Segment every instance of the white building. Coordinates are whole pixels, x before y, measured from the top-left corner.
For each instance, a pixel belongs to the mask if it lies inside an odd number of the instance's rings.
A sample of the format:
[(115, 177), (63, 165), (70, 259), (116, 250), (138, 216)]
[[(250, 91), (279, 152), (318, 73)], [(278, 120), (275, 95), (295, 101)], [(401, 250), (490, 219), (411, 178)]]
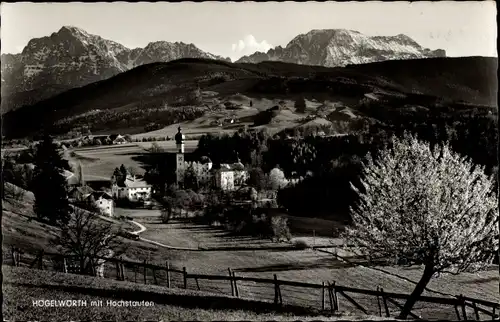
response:
[(193, 171), (197, 178), (199, 184), (204, 185), (210, 184), (212, 180), (213, 176), (211, 172), (213, 166), (212, 162), (209, 158), (205, 157), (199, 162), (194, 161), (192, 162), (184, 161), (184, 169)]
[(221, 165), (221, 168), (214, 171), (215, 185), (215, 187), (224, 190), (228, 190), (230, 191), (235, 189), (234, 180), (234, 171), (224, 165)]
[(127, 177), (123, 184), (114, 183), (112, 187), (112, 196), (116, 199), (127, 199), (130, 201), (141, 201), (149, 200), (151, 197), (152, 187), (142, 180), (135, 178), (135, 176), (127, 176)]
[(179, 126), (178, 132), (175, 136), (177, 150), (176, 151), (176, 183), (182, 185), (184, 182), (185, 174), (187, 169), (193, 170), (200, 184), (208, 184), (213, 183), (215, 187), (224, 190), (233, 190), (243, 185), (249, 179), (249, 174), (242, 163), (238, 161), (237, 163), (231, 164), (221, 164), (220, 169), (213, 169), (213, 163), (208, 157), (204, 157), (198, 162), (186, 162), (184, 156), (184, 144), (185, 136), (181, 133), (181, 129)]
[(102, 191), (95, 191), (85, 196), (85, 200), (92, 204), (104, 215), (111, 216), (109, 217), (113, 216), (114, 212), (114, 202), (112, 196), (106, 192)]

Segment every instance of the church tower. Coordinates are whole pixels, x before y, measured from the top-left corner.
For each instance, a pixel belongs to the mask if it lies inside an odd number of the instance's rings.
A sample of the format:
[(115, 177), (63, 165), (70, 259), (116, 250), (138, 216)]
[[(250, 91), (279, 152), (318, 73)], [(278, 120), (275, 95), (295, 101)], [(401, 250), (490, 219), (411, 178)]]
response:
[(176, 146), (176, 183), (181, 185), (184, 181), (185, 162), (184, 157), (184, 141), (185, 137), (181, 132), (181, 128), (179, 125), (178, 132), (175, 136)]

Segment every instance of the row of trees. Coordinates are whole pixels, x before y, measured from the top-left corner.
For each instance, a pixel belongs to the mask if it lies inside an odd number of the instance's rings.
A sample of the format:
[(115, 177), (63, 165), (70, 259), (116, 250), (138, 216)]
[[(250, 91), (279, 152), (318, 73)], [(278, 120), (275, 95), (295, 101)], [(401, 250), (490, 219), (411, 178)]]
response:
[[(232, 204), (241, 196), (236, 196), (237, 192), (228, 192), (213, 190), (203, 193), (198, 193), (192, 190), (178, 190), (172, 185), (167, 191), (167, 196), (162, 199), (162, 204), (163, 208), (161, 214), (162, 222), (167, 223), (174, 218), (188, 218), (212, 226), (222, 226), (229, 231), (238, 235), (247, 235), (264, 238), (268, 238), (278, 241), (290, 241), (291, 235), (286, 218), (269, 216), (254, 202), (251, 207), (245, 206), (236, 206)], [(249, 196), (242, 197), (246, 200)], [(248, 194), (252, 194), (251, 190)]]

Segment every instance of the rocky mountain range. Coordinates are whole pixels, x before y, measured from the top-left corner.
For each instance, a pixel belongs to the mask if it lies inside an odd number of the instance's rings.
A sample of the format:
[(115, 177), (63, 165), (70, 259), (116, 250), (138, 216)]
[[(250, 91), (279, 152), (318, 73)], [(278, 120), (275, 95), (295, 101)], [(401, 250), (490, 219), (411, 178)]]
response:
[[(58, 31), (47, 37), (32, 39), (20, 54), (1, 54), (2, 114), (10, 110), (25, 105), (30, 105), (70, 89), (103, 80), (141, 65), (156, 62), (166, 62), (183, 58), (206, 58), (230, 62), (230, 58), (225, 58), (203, 51), (192, 44), (162, 41), (149, 43), (146, 47), (130, 49), (116, 42), (104, 39), (73, 26), (64, 26)], [(409, 37), (402, 35), (391, 37), (369, 37), (355, 31), (338, 30), (314, 30), (296, 37), (284, 48), (279, 46), (264, 53), (258, 52), (252, 55), (243, 57), (236, 62), (249, 63), (256, 63), (264, 61), (279, 61), (299, 64), (332, 67), (381, 61), (445, 56), (444, 50), (433, 51), (423, 48)]]
[(446, 57), (445, 50), (430, 50), (421, 46), (408, 36), (401, 34), (394, 36), (368, 36), (356, 31), (340, 29), (330, 30), (313, 30), (305, 34), (299, 35), (290, 41), (285, 48), (278, 46), (266, 53), (258, 52), (241, 58), (236, 62), (247, 63), (256, 63), (264, 61), (279, 61), (291, 63), (332, 67), (346, 66), (352, 64), (359, 64), (390, 60), (415, 59), (421, 58)]
[(71, 88), (83, 86), (94, 82), (103, 80), (138, 66), (154, 62), (166, 62), (182, 58), (206, 58), (219, 60), (230, 61), (230, 59), (214, 55), (203, 51), (192, 44), (162, 41), (149, 43), (146, 47), (130, 49), (116, 42), (90, 34), (80, 28), (69, 26), (64, 26), (57, 32), (47, 37), (32, 39), (20, 54), (2, 54), (1, 58), (2, 66), (2, 112), (15, 108), (21, 105), (30, 104)]

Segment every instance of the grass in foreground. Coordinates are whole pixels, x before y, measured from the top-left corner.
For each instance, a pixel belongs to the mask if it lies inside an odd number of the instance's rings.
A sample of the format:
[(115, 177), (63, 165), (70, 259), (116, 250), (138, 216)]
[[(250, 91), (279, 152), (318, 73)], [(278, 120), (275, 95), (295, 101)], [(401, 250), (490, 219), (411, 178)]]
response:
[[(276, 311), (271, 303), (245, 300), (224, 296), (217, 296), (209, 293), (188, 291), (177, 289), (173, 290), (156, 286), (136, 284), (76, 275), (14, 267), (3, 267), (4, 281), (4, 295), (3, 312), (6, 320), (45, 320), (49, 321), (74, 320), (216, 320), (273, 320), (282, 321), (297, 320), (306, 321), (311, 320), (334, 321), (342, 319), (354, 320), (359, 319), (365, 319), (388, 320), (383, 318), (368, 316), (349, 316), (345, 315), (325, 316), (299, 307), (284, 307)], [(37, 300), (86, 300), (88, 306), (60, 307), (37, 307), (32, 304)], [(107, 300), (153, 301), (155, 306), (118, 307), (105, 305)], [(102, 300), (104, 306), (90, 307), (90, 301)]]

